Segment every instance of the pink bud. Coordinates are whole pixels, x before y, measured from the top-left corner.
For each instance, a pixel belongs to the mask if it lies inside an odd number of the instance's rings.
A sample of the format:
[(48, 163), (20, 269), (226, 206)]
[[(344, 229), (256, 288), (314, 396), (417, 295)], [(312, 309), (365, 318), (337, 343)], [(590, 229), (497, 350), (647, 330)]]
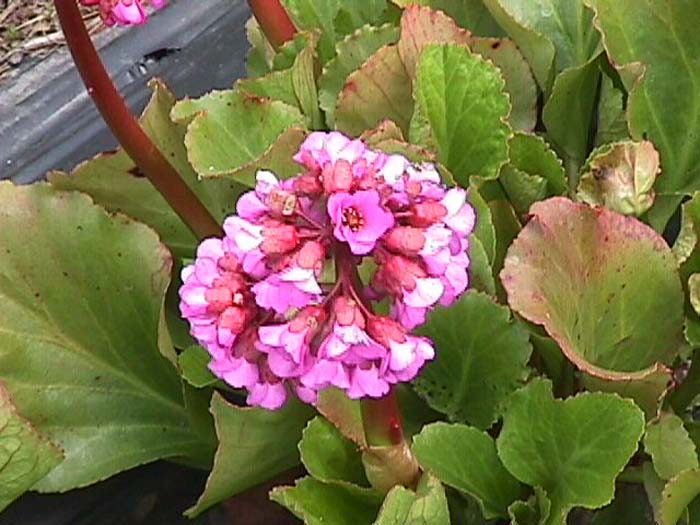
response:
[(267, 221), (262, 231), (263, 241), (260, 249), (267, 254), (283, 254), (292, 250), (298, 246), (299, 240), (296, 227), (292, 225), (279, 222), (275, 220)]
[(303, 244), (297, 254), (297, 264), (302, 268), (307, 269), (311, 269), (317, 272), (321, 271), (325, 258), (325, 250), (322, 244), (316, 241), (308, 241)]
[(337, 323), (342, 326), (346, 326), (355, 325), (362, 329), (365, 329), (365, 319), (363, 314), (357, 303), (352, 299), (345, 296), (341, 296), (337, 298), (333, 304), (333, 311), (335, 315)]
[(353, 182), (353, 173), (351, 164), (347, 160), (341, 159), (334, 164), (329, 164), (324, 167), (322, 173), (322, 179), (324, 190), (327, 194), (338, 192), (346, 192), (351, 189)]
[(371, 337), (386, 348), (390, 348), (392, 342), (403, 343), (406, 339), (406, 331), (398, 322), (383, 316), (373, 316), (368, 319), (367, 330)]
[(425, 201), (412, 205), (411, 210), (412, 214), (410, 218), (410, 222), (413, 226), (422, 227), (427, 227), (439, 221), (447, 215), (447, 209), (440, 203), (432, 201)]
[(394, 228), (385, 236), (384, 241), (387, 246), (394, 251), (401, 253), (405, 253), (416, 254), (424, 247), (426, 239), (423, 229), (406, 226), (400, 226)]

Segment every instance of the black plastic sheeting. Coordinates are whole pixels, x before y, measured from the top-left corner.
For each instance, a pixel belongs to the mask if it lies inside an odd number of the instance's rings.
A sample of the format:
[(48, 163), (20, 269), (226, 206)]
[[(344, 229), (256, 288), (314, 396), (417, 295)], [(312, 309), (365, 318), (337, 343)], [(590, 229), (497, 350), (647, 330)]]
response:
[[(171, 0), (167, 8), (154, 14), (147, 25), (102, 34), (99, 39), (101, 56), (114, 81), (132, 109), (140, 113), (150, 97), (147, 81), (154, 76), (162, 77), (177, 96), (197, 96), (214, 88), (228, 88), (244, 73), (247, 47), (244, 24), (250, 15), (246, 0)], [(8, 83), (0, 84), (0, 179), (10, 178), (19, 183), (28, 183), (43, 177), (52, 169), (70, 170), (78, 163), (98, 153), (116, 147), (116, 141), (101, 119), (72, 63), (67, 49), (54, 54)]]

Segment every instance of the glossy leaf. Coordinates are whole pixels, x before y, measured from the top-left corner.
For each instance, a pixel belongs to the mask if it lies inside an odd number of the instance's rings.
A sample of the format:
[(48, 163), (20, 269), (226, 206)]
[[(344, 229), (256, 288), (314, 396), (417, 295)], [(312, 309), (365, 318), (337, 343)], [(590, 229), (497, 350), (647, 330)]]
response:
[(219, 444), (214, 459), (214, 463), (203, 493), (195, 505), (185, 512), (187, 516), (193, 517), (215, 504), (297, 465), (299, 461), (298, 442), (301, 437), (303, 428), (312, 415), (311, 409), (297, 401), (290, 401), (279, 411), (270, 411), (258, 408), (239, 407), (229, 403), (217, 392), (212, 398), (210, 410), (213, 415)]
[(320, 107), (325, 111), (329, 126), (334, 124), (334, 114), (339, 93), (341, 92), (348, 76), (354, 71), (360, 68), (364, 62), (382, 46), (395, 43), (398, 39), (399, 31), (392, 25), (388, 24), (380, 27), (365, 25), (338, 43), (337, 48), (337, 55), (324, 66), (322, 75), (319, 80), (319, 97)]
[(621, 214), (640, 216), (652, 206), (655, 195), (653, 185), (660, 170), (658, 153), (649, 141), (635, 142), (627, 141), (604, 146), (594, 151), (587, 162), (579, 183), (577, 197), (588, 204), (604, 206)]
[(303, 433), (299, 446), (302, 461), (308, 472), (316, 479), (324, 482), (345, 481), (360, 485), (367, 485), (368, 483), (365, 475), (360, 453), (357, 445), (342, 435), (332, 424), (322, 417), (316, 417), (309, 422)]
[(48, 472), (62, 461), (63, 457), (62, 451), (34, 428), (31, 423), (20, 415), (13, 404), (9, 394), (0, 383), (0, 512), (6, 508), (12, 501), (31, 488), (34, 484), (45, 476)]
[(171, 256), (151, 229), (122, 215), (110, 216), (83, 194), (57, 191), (42, 183), (18, 188), (7, 182), (0, 184), (0, 207), (3, 211), (3, 226), (0, 230), (0, 296), (3, 306), (0, 312), (0, 366), (5, 384), (21, 414), (64, 451), (65, 459), (35, 486), (42, 491), (63, 491), (98, 481), (123, 470), (161, 458), (182, 457), (205, 466), (210, 460), (210, 443), (203, 442), (184, 404), (181, 381), (173, 365), (160, 355), (158, 334), (164, 295), (170, 279)]
[(435, 360), (426, 365), (422, 372), (414, 381), (415, 388), (428, 402), (431, 407), (447, 415), (451, 420), (469, 423), (481, 429), (488, 429), (502, 412), (509, 396), (523, 384), (529, 373), (527, 365), (532, 349), (527, 331), (512, 318), (508, 308), (498, 305), (486, 295), (472, 291), (462, 296), (458, 302), (447, 308), (438, 309), (431, 313), (426, 324), (419, 331), (434, 340), (437, 351)]
[(607, 380), (626, 380), (645, 377), (659, 363), (672, 363), (680, 348), (683, 313), (683, 297), (674, 257), (663, 239), (650, 228), (637, 220), (603, 209), (595, 209), (558, 197), (535, 204), (531, 210), (532, 218), (509, 249), (501, 279), (507, 291), (510, 306), (529, 321), (543, 326), (558, 343), (569, 360), (586, 373)]
[(371, 525), (378, 511), (382, 501), (381, 495), (374, 490), (361, 488), (350, 484), (332, 483), (325, 483), (310, 477), (306, 477), (297, 481), (293, 487), (276, 487), (270, 494), (271, 499), (290, 510), (293, 514), (307, 525)]
[(430, 474), (423, 474), (415, 493), (401, 486), (394, 487), (387, 495), (374, 525), (450, 525), (448, 504), (444, 489), (439, 481)]
[(385, 119), (392, 120), (406, 133), (413, 110), (413, 102), (411, 94), (411, 83), (395, 45), (380, 47), (360, 68), (349, 75), (338, 97), (334, 118), (337, 129), (351, 135), (359, 135), (366, 130), (373, 128)]
[(682, 420), (673, 413), (662, 413), (659, 418), (649, 423), (644, 439), (644, 449), (652, 458), (655, 471), (662, 479), (669, 480), (684, 470), (696, 468), (700, 466), (695, 446), (683, 424)]
[(214, 91), (197, 99), (184, 99), (174, 106), (171, 115), (175, 121), (188, 124), (185, 139), (190, 162), (200, 176), (226, 176), (250, 186), (254, 185), (256, 169), (269, 169), (282, 178), (298, 173), (298, 167), (291, 158), (303, 139), (305, 121), (298, 109), (278, 101), (272, 101), (232, 90)]
[(509, 472), (523, 483), (544, 488), (551, 502), (551, 511), (547, 525), (564, 525), (569, 512), (573, 507), (598, 508), (610, 503), (614, 494), (614, 480), (635, 452), (644, 429), (644, 415), (632, 402), (611, 394), (584, 393), (562, 401), (552, 397), (551, 382), (539, 379), (533, 381), (512, 396), (509, 409), (505, 416), (503, 428), (497, 440), (499, 457)]
[(461, 185), (466, 186), (471, 175), (480, 175), (486, 178), (495, 178), (500, 168), (507, 160), (510, 129), (505, 120), (510, 112), (510, 103), (503, 91), (504, 82), (498, 70), (480, 57), (472, 54), (466, 48), (454, 45), (430, 45), (423, 51), (419, 63), (414, 95), (420, 111), (420, 118), (414, 122), (418, 130), (412, 136), (429, 137), (428, 142), (436, 144), (439, 161), (445, 165)]
[(595, 9), (597, 23), (603, 33), (605, 47), (614, 64), (622, 66), (632, 64), (633, 68), (620, 69), (625, 86), (630, 91), (627, 106), (627, 114), (632, 138), (636, 140), (648, 139), (654, 143), (660, 154), (663, 176), (658, 179), (657, 190), (662, 194), (689, 194), (700, 188), (700, 100), (697, 96), (700, 79), (700, 69), (696, 66), (700, 58), (700, 41), (696, 29), (700, 23), (700, 13), (694, 0), (681, 0), (670, 2), (663, 0), (587, 0)]
[(440, 422), (426, 426), (419, 435), (415, 436), (412, 449), (422, 468), (434, 474), (440, 481), (473, 497), (478, 501), (485, 518), (506, 517), (508, 506), (520, 497), (521, 488), (518, 482), (506, 471), (497, 455), (494, 441), (489, 435), (475, 428), (459, 424), (449, 424)]

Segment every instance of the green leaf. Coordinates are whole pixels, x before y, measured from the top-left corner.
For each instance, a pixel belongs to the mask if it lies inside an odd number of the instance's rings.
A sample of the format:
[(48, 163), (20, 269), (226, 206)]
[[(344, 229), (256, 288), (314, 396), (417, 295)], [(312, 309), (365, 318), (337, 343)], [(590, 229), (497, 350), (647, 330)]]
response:
[(367, 24), (371, 24), (380, 25), (386, 22), (395, 22), (396, 9), (391, 8), (387, 0), (367, 0), (360, 2), (353, 0), (341, 0), (339, 12), (335, 20), (335, 25), (338, 33), (345, 35), (351, 34), (357, 29)]
[(544, 490), (537, 485), (534, 489), (534, 494), (530, 496), (527, 501), (520, 500), (515, 502), (509, 506), (508, 511), (511, 520), (509, 525), (545, 525), (550, 516), (551, 508), (551, 503)]
[(291, 69), (291, 79), (294, 91), (299, 103), (299, 107), (303, 114), (307, 116), (311, 123), (311, 127), (316, 130), (325, 128), (325, 120), (319, 107), (318, 91), (316, 74), (317, 62), (316, 47), (317, 35), (312, 33), (308, 36), (306, 45), (299, 53)]
[(530, 211), (532, 218), (511, 246), (501, 276), (511, 308), (530, 321), (543, 326), (551, 337), (557, 341), (567, 358), (583, 371), (601, 379), (625, 381), (645, 378), (661, 363), (671, 363), (680, 350), (683, 315), (683, 296), (673, 255), (663, 239), (650, 228), (634, 218), (623, 216), (603, 208), (596, 209), (558, 197), (534, 204)]
[[(57, 172), (49, 174), (49, 180), (55, 188), (62, 190), (78, 190), (86, 193), (109, 211), (122, 212), (153, 227), (159, 234), (164, 243), (179, 257), (192, 257), (197, 244), (197, 239), (123, 150), (119, 149), (114, 153), (103, 153), (92, 160), (79, 165), (70, 175)], [(174, 96), (162, 82), (153, 79), (149, 84), (154, 93), (140, 120), (145, 131), (218, 221), (232, 212), (237, 197), (245, 188), (233, 181), (212, 179), (200, 181), (188, 161), (184, 141), (186, 127), (171, 122), (169, 115), (175, 101)]]
[(470, 184), (468, 192), (468, 201), (474, 207), (476, 214), (476, 223), (473, 235), (478, 238), (487, 254), (489, 263), (493, 263), (496, 247), (496, 233), (488, 203), (484, 199), (479, 190), (476, 184)]
[(469, 238), (469, 287), (492, 296), (496, 296), (496, 286), (493, 271), (488, 260), (488, 256), (479, 238), (472, 234)]
[(213, 385), (218, 379), (211, 372), (208, 367), (211, 358), (207, 351), (198, 345), (194, 345), (187, 348), (179, 354), (177, 359), (179, 368), (184, 379), (191, 385), (197, 388), (202, 388)]
[(444, 489), (439, 481), (428, 473), (423, 475), (415, 493), (401, 486), (394, 487), (387, 495), (374, 525), (450, 525), (448, 504)]
[(436, 11), (442, 11), (455, 20), (459, 26), (468, 30), (473, 34), (484, 37), (495, 37), (502, 36), (502, 30), (497, 23), (491, 16), (481, 0), (391, 0), (397, 5), (403, 7), (408, 7), (413, 4), (416, 4), (429, 7)]
[(435, 360), (426, 365), (414, 382), (415, 388), (428, 402), (431, 407), (447, 415), (451, 420), (469, 423), (481, 429), (488, 429), (502, 412), (507, 400), (512, 393), (523, 385), (529, 374), (527, 363), (532, 351), (527, 330), (511, 318), (510, 310), (506, 307), (498, 305), (488, 296), (474, 291), (469, 291), (450, 307), (438, 309), (431, 313), (426, 324), (419, 331), (434, 341), (437, 351)]
[(171, 115), (176, 122), (188, 123), (185, 141), (190, 162), (200, 176), (226, 176), (250, 186), (254, 186), (255, 172), (259, 169), (269, 169), (284, 178), (298, 173), (298, 167), (291, 158), (303, 139), (304, 118), (297, 109), (281, 102), (264, 99), (234, 90), (214, 91), (197, 99), (184, 99), (174, 106)]
[(248, 77), (255, 77), (262, 76), (270, 72), (272, 68), (272, 62), (275, 52), (273, 48), (265, 36), (254, 16), (251, 16), (246, 23), (246, 34), (250, 47), (246, 57), (246, 68)]
[(290, 106), (299, 107), (299, 101), (296, 95), (292, 79), (292, 68), (288, 68), (280, 71), (272, 71), (263, 76), (243, 78), (236, 82), (237, 89), (248, 94), (280, 101)]
[(495, 178), (500, 168), (507, 160), (510, 129), (505, 122), (510, 110), (510, 102), (503, 91), (504, 82), (498, 70), (492, 65), (463, 47), (452, 45), (430, 45), (423, 51), (419, 63), (414, 95), (424, 123), (419, 121), (418, 127), (423, 128), (419, 135), (426, 135), (436, 144), (440, 162), (447, 167), (461, 186), (467, 186), (470, 175), (480, 175), (486, 178)]
[(339, 430), (342, 435), (364, 448), (367, 444), (365, 438), (364, 430), (360, 405), (360, 401), (348, 398), (345, 392), (332, 386), (319, 392), (318, 400), (316, 406), (319, 412)]
[(630, 67), (620, 72), (629, 92), (627, 113), (631, 135), (634, 140), (648, 139), (654, 143), (660, 154), (663, 176), (658, 179), (657, 190), (662, 194), (690, 194), (700, 188), (700, 100), (697, 95), (700, 82), (700, 69), (696, 66), (700, 58), (700, 41), (696, 29), (700, 23), (700, 11), (693, 0), (649, 0), (641, 3), (636, 0), (586, 0), (595, 8), (597, 23), (603, 34), (606, 49), (614, 64), (624, 65), (633, 63), (635, 75), (629, 75)]
[(332, 483), (325, 483), (310, 477), (305, 477), (295, 483), (295, 487), (276, 487), (270, 494), (271, 499), (290, 510), (296, 517), (304, 521), (305, 525), (370, 525), (374, 520), (382, 501), (381, 495), (374, 490), (361, 488), (350, 484)]
[(34, 428), (31, 424), (18, 413), (6, 389), (0, 383), (0, 511), (4, 510), (12, 501), (28, 490), (63, 460), (63, 452)]
[(516, 212), (522, 216), (526, 215), (532, 204), (547, 197), (547, 181), (538, 175), (531, 175), (513, 167), (512, 165), (507, 165), (502, 168), (499, 179), (506, 193)]
[(386, 119), (394, 121), (405, 133), (408, 129), (409, 123), (413, 109), (413, 101), (411, 93), (411, 82), (395, 45), (381, 47), (363, 63), (361, 67), (349, 75), (338, 97), (334, 116), (337, 129), (347, 134), (358, 136), (366, 130), (373, 128)]
[(552, 504), (548, 525), (564, 525), (569, 511), (578, 506), (591, 509), (602, 507), (612, 500), (614, 493), (614, 480), (635, 452), (644, 429), (644, 415), (633, 403), (611, 394), (586, 393), (561, 401), (552, 396), (550, 381), (537, 379), (513, 395), (510, 407), (505, 416), (503, 428), (497, 440), (498, 454), (508, 471), (523, 483), (544, 488)]
[(422, 468), (431, 472), (442, 482), (472, 496), (478, 501), (485, 518), (506, 517), (508, 506), (520, 497), (521, 491), (520, 485), (505, 469), (497, 456), (495, 443), (489, 435), (475, 428), (464, 425), (439, 422), (426, 426), (419, 435), (415, 436), (412, 449)]
[[(554, 45), (555, 51), (551, 65), (553, 71), (557, 74), (568, 68), (580, 66), (599, 53), (600, 36), (593, 25), (593, 12), (585, 6), (582, 0), (533, 0), (529, 2), (523, 2), (519, 0), (486, 0), (485, 3), (495, 17), (528, 56), (521, 42), (529, 44), (529, 39), (524, 37), (525, 32), (542, 36)], [(538, 71), (539, 65), (531, 61), (536, 77), (543, 79), (550, 78), (550, 71)], [(521, 31), (511, 31), (512, 24), (517, 24)], [(544, 91), (548, 92), (546, 85), (541, 83)], [(543, 57), (548, 57), (550, 53), (543, 53)], [(504, 19), (509, 22), (504, 24)]]
[(35, 486), (40, 491), (63, 491), (98, 481), (123, 470), (161, 458), (184, 457), (204, 465), (210, 460), (210, 447), (193, 428), (183, 400), (182, 385), (175, 368), (158, 352), (158, 333), (164, 296), (170, 278), (171, 258), (153, 230), (122, 215), (109, 215), (82, 193), (56, 191), (46, 184), (18, 187), (6, 182), (0, 185), (0, 207), (3, 211), (3, 226), (0, 230), (0, 297), (3, 306), (0, 312), (0, 364), (4, 382), (20, 412), (65, 453), (65, 460)]
[[(661, 525), (676, 525), (685, 513), (687, 508), (700, 496), (700, 469), (685, 470), (679, 474), (668, 482), (664, 488), (658, 510), (657, 522)], [(697, 523), (697, 521), (693, 521), (690, 523)]]
[(531, 70), (527, 62), (518, 48), (512, 40), (505, 38), (500, 39), (492, 38), (472, 38), (469, 44), (470, 49), (484, 58), (491, 61), (500, 70), (505, 82), (505, 91), (509, 95), (512, 106), (508, 120), (514, 130), (529, 131), (534, 130), (537, 120), (537, 87)]
[(321, 29), (322, 31), (319, 42), (319, 53), (322, 63), (325, 63), (333, 57), (335, 52), (336, 33), (334, 21), (339, 11), (341, 0), (281, 0), (284, 6), (298, 29), (305, 30)]
[(598, 511), (596, 511), (591, 521), (591, 525), (619, 525), (623, 524), (646, 525), (653, 525), (654, 523), (650, 506), (642, 486), (636, 485), (625, 484), (618, 486), (614, 500), (610, 505)]
[(626, 94), (622, 89), (617, 87), (612, 79), (607, 74), (603, 74), (601, 83), (597, 114), (598, 114), (596, 128), (595, 145), (599, 146), (603, 144), (608, 143), (626, 140), (628, 137), (628, 130), (624, 104)]
[[(555, 47), (551, 40), (539, 32), (529, 28), (522, 24), (506, 4), (501, 0), (483, 0), (484, 4), (497, 22), (515, 42), (530, 65), (535, 78), (541, 89), (548, 93), (553, 79), (553, 69), (555, 53)], [(522, 4), (525, 10), (528, 4)]]
[(684, 470), (696, 468), (700, 466), (694, 444), (685, 428), (681, 419), (673, 413), (663, 413), (647, 426), (644, 442), (645, 451), (651, 456), (655, 470), (662, 479), (669, 480)]
[(639, 142), (626, 141), (603, 146), (592, 152), (580, 178), (577, 193), (578, 199), (589, 204), (603, 206), (622, 214), (640, 216), (652, 206), (656, 194), (652, 188), (657, 176), (660, 172), (659, 156), (652, 143), (648, 141)]
[(544, 139), (537, 135), (526, 133), (515, 133), (509, 142), (510, 158), (510, 164), (517, 169), (532, 176), (539, 176), (547, 182), (547, 195), (551, 196), (558, 195), (565, 195), (568, 189), (562, 162)]
[(319, 98), (320, 106), (325, 112), (329, 126), (334, 124), (334, 114), (339, 93), (341, 92), (348, 76), (354, 71), (360, 68), (365, 61), (382, 46), (395, 43), (398, 39), (399, 29), (389, 24), (379, 27), (365, 25), (337, 44), (337, 55), (324, 66), (322, 75), (319, 80)]
[[(574, 187), (577, 181), (578, 172), (587, 157), (591, 126), (593, 122), (592, 115), (595, 107), (598, 84), (601, 76), (598, 58), (594, 57), (589, 61), (579, 66), (567, 69), (556, 77), (551, 94), (544, 107), (542, 117), (549, 138), (564, 159), (570, 184)], [(566, 0), (562, 3), (570, 2)]]
[(345, 437), (330, 423), (325, 419), (319, 416), (310, 421), (304, 431), (299, 447), (302, 462), (309, 473), (318, 480), (326, 482), (339, 481), (346, 481), (354, 484), (363, 485), (368, 485), (360, 453), (357, 445)]
[(240, 407), (230, 404), (220, 394), (216, 393), (212, 397), (210, 410), (214, 418), (219, 445), (214, 459), (214, 463), (203, 493), (195, 505), (186, 511), (186, 515), (192, 518), (211, 506), (293, 467), (299, 463), (299, 455), (297, 445), (305, 425), (312, 415), (312, 410), (306, 405), (292, 399), (279, 411), (270, 411), (258, 408)]

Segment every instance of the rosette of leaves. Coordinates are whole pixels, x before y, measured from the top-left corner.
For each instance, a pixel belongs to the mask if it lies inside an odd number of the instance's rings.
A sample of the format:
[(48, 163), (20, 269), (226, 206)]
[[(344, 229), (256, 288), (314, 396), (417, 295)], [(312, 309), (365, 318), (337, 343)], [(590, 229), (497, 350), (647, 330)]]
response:
[(238, 397), (207, 372), (207, 356), (182, 328), (176, 309), (177, 268), (192, 255), (197, 241), (123, 151), (105, 154), (29, 188), (0, 184), (0, 332), (0, 507), (26, 491), (60, 492), (92, 483), (133, 466), (165, 457), (212, 469), (204, 492), (188, 517), (301, 463), (307, 473), (292, 485), (274, 489), (270, 497), (307, 524), (505, 524), (518, 525), (695, 523), (700, 517), (697, 404), (700, 391), (700, 196), (700, 11), (693, 0), (367, 0), (283, 0), (299, 34), (275, 51), (254, 22), (249, 23), (249, 75), (229, 89), (178, 102), (160, 81), (142, 118), (144, 128), (218, 220), (230, 213), (259, 168), (289, 177), (299, 170), (291, 157), (309, 130), (335, 129), (364, 139), (375, 148), (437, 163), (445, 181), (467, 188), (479, 222), (470, 240), (471, 290), (451, 308), (434, 311), (422, 331), (436, 342), (437, 356), (413, 384), (400, 391), (404, 422), (421, 474), (414, 486), (380, 490), (371, 484), (359, 406), (336, 392), (325, 392), (315, 410), (292, 403), (279, 413), (238, 407)]

